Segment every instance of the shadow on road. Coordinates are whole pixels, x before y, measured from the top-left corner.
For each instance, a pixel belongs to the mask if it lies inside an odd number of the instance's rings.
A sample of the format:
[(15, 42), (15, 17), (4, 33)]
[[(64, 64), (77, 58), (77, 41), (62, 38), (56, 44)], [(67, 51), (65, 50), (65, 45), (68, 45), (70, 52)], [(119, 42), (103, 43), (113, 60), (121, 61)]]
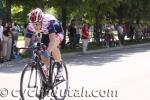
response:
[[(95, 66), (99, 66), (112, 62), (121, 62), (121, 59), (120, 58), (129, 56), (135, 53), (145, 52), (149, 52), (150, 48), (150, 47), (146, 47), (142, 46), (144, 47), (133, 48), (127, 49), (123, 49), (114, 51), (110, 51), (101, 53), (85, 54), (78, 55), (72, 56), (70, 59), (69, 57), (65, 59), (65, 61), (67, 64), (76, 65), (80, 65)], [(71, 67), (70, 65), (69, 67)]]
[[(112, 62), (120, 62), (121, 60), (120, 58), (129, 56), (135, 53), (145, 52), (149, 52), (150, 48), (150, 47), (146, 46), (142, 46), (144, 47), (132, 48), (128, 49), (124, 49), (113, 51), (106, 52), (100, 53), (85, 54), (83, 55), (84, 54), (75, 55), (70, 57), (66, 57), (63, 59), (67, 65), (84, 65), (89, 67), (90, 66), (96, 66), (100, 67), (102, 65)], [(14, 63), (14, 61), (3, 63), (5, 64), (0, 64), (0, 73), (17, 73), (22, 72), (23, 68), (26, 63), (30, 62), (29, 58), (21, 61), (15, 61)], [(69, 66), (67, 67), (71, 67), (73, 66)]]
[(0, 73), (17, 73), (22, 72), (23, 68), (24, 68), (25, 64), (29, 62), (29, 59), (25, 59), (23, 60), (17, 61), (13, 61), (7, 62), (0, 64)]

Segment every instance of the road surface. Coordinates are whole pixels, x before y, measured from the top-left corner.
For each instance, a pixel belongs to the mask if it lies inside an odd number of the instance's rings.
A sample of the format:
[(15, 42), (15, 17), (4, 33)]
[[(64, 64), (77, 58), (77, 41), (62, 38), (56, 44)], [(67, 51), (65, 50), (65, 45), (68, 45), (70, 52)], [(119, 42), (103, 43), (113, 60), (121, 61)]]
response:
[[(135, 48), (123, 49), (116, 51), (112, 51), (100, 53), (84, 54), (75, 55), (70, 57), (66, 57), (63, 59), (66, 63), (68, 68), (69, 76), (69, 92), (66, 99), (64, 100), (150, 100), (150, 94), (149, 96), (150, 86), (150, 47), (146, 46), (142, 47)], [(24, 60), (22, 61), (18, 61), (6, 63), (0, 65), (0, 100), (19, 100), (19, 87), (21, 71), (22, 71), (24, 64), (29, 60)], [(45, 100), (51, 100), (50, 98), (46, 98)], [(29, 99), (32, 100), (33, 98)]]

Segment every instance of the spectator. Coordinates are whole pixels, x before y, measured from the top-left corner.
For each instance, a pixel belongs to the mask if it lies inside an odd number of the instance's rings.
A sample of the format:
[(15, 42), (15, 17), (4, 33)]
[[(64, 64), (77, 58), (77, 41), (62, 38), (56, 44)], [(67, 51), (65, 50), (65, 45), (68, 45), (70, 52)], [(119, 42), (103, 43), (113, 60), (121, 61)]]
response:
[(87, 51), (88, 44), (89, 38), (89, 31), (88, 24), (84, 24), (82, 28), (82, 38), (81, 36), (83, 45), (82, 47), (83, 49), (83, 53), (86, 53)]
[[(9, 45), (10, 42), (9, 38), (10, 40), (10, 28), (8, 23), (7, 22), (4, 28), (3, 35), (3, 55), (5, 60), (10, 60), (8, 59), (10, 56), (9, 49), (11, 52), (11, 48), (10, 48), (12, 46)], [(9, 46), (10, 46), (9, 48), (8, 45)]]
[(142, 32), (142, 25), (139, 23), (137, 23), (135, 29), (135, 38), (137, 42), (140, 42), (142, 38), (143, 33)]
[(132, 24), (129, 26), (129, 31), (128, 36), (132, 42), (133, 39), (134, 33), (134, 28)]
[(80, 40), (80, 32), (81, 26), (79, 20), (77, 20), (76, 25), (76, 46), (80, 47), (79, 46)]
[(124, 38), (127, 33), (128, 35), (128, 26), (125, 22), (122, 26), (123, 26), (123, 30)]
[(120, 22), (117, 28), (119, 41), (120, 46), (123, 46), (124, 44), (124, 37), (123, 26)]
[(115, 27), (112, 21), (109, 23), (110, 30), (109, 31), (110, 38), (109, 39), (109, 46), (112, 47), (110, 46), (115, 46), (115, 38), (114, 33)]
[(27, 32), (27, 29), (26, 29), (28, 25), (28, 23), (25, 23), (23, 27), (23, 35), (25, 36)]
[(144, 24), (143, 27), (143, 36), (146, 40), (148, 37), (148, 33), (147, 28), (148, 28), (146, 24)]
[(3, 63), (3, 53), (2, 52), (3, 46), (2, 41), (3, 43), (3, 31), (2, 20), (0, 20), (0, 63)]
[[(10, 22), (8, 25), (8, 35), (9, 33), (7, 46), (8, 48), (7, 49), (7, 53), (6, 60), (9, 61), (11, 60), (12, 46), (12, 44), (13, 40), (12, 42), (13, 36), (11, 30), (12, 24)], [(11, 47), (11, 48), (10, 49), (10, 47)]]
[(115, 28), (112, 22), (109, 22), (107, 26), (105, 28), (105, 38), (106, 46), (109, 47), (114, 45), (114, 32)]
[(75, 48), (76, 42), (76, 31), (75, 24), (75, 20), (72, 20), (68, 30), (69, 32), (69, 40), (71, 44), (71, 48)]
[(18, 38), (20, 30), (20, 28), (17, 24), (16, 22), (15, 22), (12, 27), (12, 33), (14, 37), (14, 39), (15, 45), (16, 45)]

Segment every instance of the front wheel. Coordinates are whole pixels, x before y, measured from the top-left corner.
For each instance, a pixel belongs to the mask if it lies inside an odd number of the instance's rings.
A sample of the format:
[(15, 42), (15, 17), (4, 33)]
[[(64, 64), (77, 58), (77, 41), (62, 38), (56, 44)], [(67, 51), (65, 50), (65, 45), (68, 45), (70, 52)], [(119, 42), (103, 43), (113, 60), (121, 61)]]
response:
[(61, 81), (57, 81), (56, 78), (56, 77), (58, 70), (57, 65), (55, 62), (52, 67), (52, 84), (53, 84), (52, 88), (53, 86), (52, 91), (53, 95), (56, 100), (64, 100), (67, 95), (68, 87), (68, 73), (67, 68), (65, 64), (62, 64), (62, 75), (63, 79)]
[[(40, 97), (37, 97), (40, 95), (40, 91), (42, 86), (41, 78), (37, 68), (34, 63), (30, 63), (32, 64), (26, 64), (23, 70), (21, 75), (20, 86), (20, 92), (21, 100), (38, 100), (36, 99)], [(41, 100), (40, 98), (39, 100)]]

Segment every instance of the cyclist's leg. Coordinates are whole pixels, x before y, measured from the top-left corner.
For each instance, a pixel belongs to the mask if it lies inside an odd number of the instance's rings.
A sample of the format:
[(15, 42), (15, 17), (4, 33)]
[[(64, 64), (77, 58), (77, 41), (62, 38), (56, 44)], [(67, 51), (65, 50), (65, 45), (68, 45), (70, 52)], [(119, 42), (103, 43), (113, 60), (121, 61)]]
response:
[[(58, 67), (58, 73), (57, 73), (58, 75), (57, 76), (59, 78), (62, 76), (61, 74), (62, 73), (62, 63), (61, 62), (62, 62), (61, 55), (60, 51), (58, 47), (62, 40), (63, 40), (63, 34), (55, 34), (55, 37), (53, 39), (55, 39), (55, 40), (53, 40), (54, 41), (53, 44), (50, 44), (51, 42), (49, 43), (49, 49), (48, 50), (49, 50), (49, 52), (51, 51), (52, 52), (52, 54), (56, 62), (57, 62), (57, 67)], [(51, 47), (51, 45), (54, 45)], [(51, 39), (51, 36), (50, 39)], [(51, 35), (51, 34), (50, 34)], [(53, 47), (53, 48), (52, 48)]]
[[(47, 66), (49, 66), (49, 54), (48, 56), (47, 51), (44, 51), (42, 55), (41, 56), (42, 62)], [(41, 43), (42, 43), (46, 46), (48, 47), (49, 43), (49, 34), (42, 34), (42, 36)]]
[(42, 62), (47, 66), (49, 66), (49, 58), (44, 56), (46, 55), (44, 54), (42, 54), (41, 57)]
[[(62, 59), (61, 61), (61, 55), (60, 51), (58, 47), (61, 42), (62, 38), (63, 40), (63, 35), (55, 34), (57, 33), (51, 33), (53, 34), (49, 34), (49, 38), (45, 37), (42, 37), (45, 39), (42, 39), (46, 41), (45, 42), (41, 41), (46, 45), (47, 45), (47, 42), (49, 42), (49, 44), (48, 49), (49, 53), (53, 52), (52, 53), (52, 54), (56, 62), (59, 62), (57, 63), (58, 65), (57, 64), (58, 68), (61, 68), (61, 63)], [(46, 65), (47, 69), (48, 67), (50, 62), (48, 61), (50, 61), (49, 58), (50, 55), (47, 54), (47, 51), (44, 51), (44, 54), (41, 55), (42, 62)], [(50, 43), (49, 41), (50, 39), (51, 40)], [(46, 72), (45, 74), (47, 74)]]
[[(51, 48), (51, 46), (49, 46), (49, 52), (51, 51), (52, 52), (52, 54), (56, 62), (58, 62), (61, 63), (62, 60), (62, 58), (61, 58), (61, 53), (60, 52), (59, 46), (63, 39), (63, 35), (62, 34), (55, 34), (55, 42), (53, 42), (54, 44), (52, 44), (53, 45), (53, 48)], [(50, 44), (49, 45), (50, 45)]]
[(63, 29), (61, 25), (58, 21), (52, 21), (52, 24), (50, 24), (49, 33), (50, 33), (49, 36), (50, 41), (48, 50), (51, 54), (51, 51), (54, 58), (57, 62), (61, 63), (61, 54), (58, 48), (59, 44), (60, 44), (64, 37), (63, 33)]
[[(44, 66), (45, 66), (43, 70), (46, 77), (48, 80), (48, 67), (50, 63), (49, 60), (50, 62), (49, 57), (50, 55), (48, 51), (46, 50), (41, 52), (42, 54), (41, 55), (41, 59), (44, 64)], [(42, 34), (41, 43), (42, 43), (46, 46), (48, 46), (49, 42), (49, 34)]]
[[(45, 57), (45, 54), (43, 54), (47, 51), (44, 51), (42, 55), (41, 54), (41, 59), (44, 64), (42, 68), (46, 78), (48, 81), (48, 71), (49, 61), (49, 57)], [(47, 54), (46, 53), (46, 55), (47, 55)]]
[(56, 62), (62, 63), (60, 62), (62, 61), (61, 56), (60, 49), (57, 47), (56, 47), (52, 50), (52, 54)]
[(55, 21), (54, 20), (53, 24), (50, 25), (49, 32), (50, 33), (49, 36), (50, 41), (49, 45), (48, 50), (51, 54), (52, 51), (52, 54), (56, 62), (58, 62), (57, 65), (58, 63), (57, 67), (58, 67), (58, 73), (60, 70), (59, 69), (62, 68), (61, 65), (61, 54), (58, 48), (59, 45), (63, 39), (64, 35), (63, 37), (63, 31), (62, 27), (59, 22)]

